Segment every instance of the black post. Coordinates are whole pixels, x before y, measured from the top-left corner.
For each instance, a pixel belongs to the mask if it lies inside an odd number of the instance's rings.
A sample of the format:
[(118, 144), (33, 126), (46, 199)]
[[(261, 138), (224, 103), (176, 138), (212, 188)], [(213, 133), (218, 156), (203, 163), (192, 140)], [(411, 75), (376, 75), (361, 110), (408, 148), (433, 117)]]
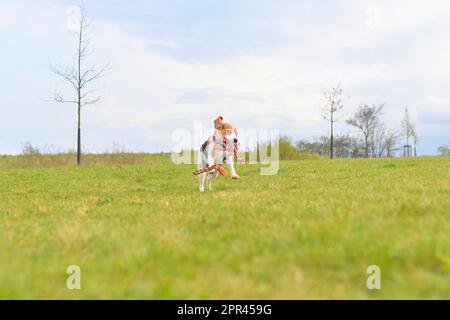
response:
[(80, 95), (79, 93), (78, 112), (78, 120), (77, 125), (78, 129), (77, 136), (77, 165), (80, 166), (81, 164), (81, 110)]
[(330, 148), (330, 159), (333, 160), (334, 156), (334, 113), (332, 109), (331, 114), (331, 131)]
[(78, 132), (77, 145), (77, 165), (79, 166), (81, 163), (81, 130), (82, 129), (78, 128)]

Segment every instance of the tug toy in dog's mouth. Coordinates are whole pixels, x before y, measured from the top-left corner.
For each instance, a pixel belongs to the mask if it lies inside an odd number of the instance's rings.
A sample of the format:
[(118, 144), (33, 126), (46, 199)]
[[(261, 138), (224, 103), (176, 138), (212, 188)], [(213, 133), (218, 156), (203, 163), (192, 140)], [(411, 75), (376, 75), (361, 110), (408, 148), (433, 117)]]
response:
[(223, 176), (226, 177), (228, 176), (228, 172), (220, 165), (218, 165), (217, 168), (218, 172)]

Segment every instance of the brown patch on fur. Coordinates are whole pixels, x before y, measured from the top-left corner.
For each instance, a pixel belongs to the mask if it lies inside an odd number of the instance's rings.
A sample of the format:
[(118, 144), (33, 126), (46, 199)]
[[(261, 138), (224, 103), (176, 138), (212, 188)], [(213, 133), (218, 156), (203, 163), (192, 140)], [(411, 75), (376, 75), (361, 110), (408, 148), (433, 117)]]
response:
[(226, 133), (233, 133), (237, 134), (237, 128), (231, 124), (227, 123), (224, 122), (224, 118), (221, 116), (220, 116), (214, 120), (214, 125), (215, 129), (220, 131), (223, 137), (224, 136), (228, 134)]

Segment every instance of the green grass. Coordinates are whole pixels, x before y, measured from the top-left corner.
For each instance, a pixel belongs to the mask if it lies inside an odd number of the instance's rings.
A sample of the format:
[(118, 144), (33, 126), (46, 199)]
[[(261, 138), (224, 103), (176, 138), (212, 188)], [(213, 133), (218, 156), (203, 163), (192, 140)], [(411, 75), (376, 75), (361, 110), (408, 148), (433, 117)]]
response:
[[(140, 165), (31, 168), (13, 168), (14, 159), (4, 157), (0, 172), (0, 298), (36, 299), (227, 299), (231, 298), (252, 299), (337, 299), (450, 298), (450, 157), (425, 157), (410, 159), (312, 161), (282, 162), (279, 174), (275, 176), (260, 176), (257, 166), (244, 166), (237, 168), (243, 180), (236, 182), (222, 178), (215, 181), (215, 192), (199, 194), (197, 180), (190, 174), (194, 166), (174, 166), (168, 160)], [(82, 272), (82, 291), (70, 291), (65, 288), (67, 265), (80, 265)], [(382, 291), (369, 291), (366, 287), (368, 265), (380, 265), (382, 274)]]

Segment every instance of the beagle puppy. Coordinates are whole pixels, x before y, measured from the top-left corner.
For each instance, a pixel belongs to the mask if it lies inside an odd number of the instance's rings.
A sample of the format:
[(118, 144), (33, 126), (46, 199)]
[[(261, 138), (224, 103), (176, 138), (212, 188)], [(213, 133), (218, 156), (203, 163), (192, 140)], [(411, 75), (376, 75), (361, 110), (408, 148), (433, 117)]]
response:
[(202, 146), (200, 150), (200, 159), (197, 174), (199, 177), (199, 188), (200, 192), (204, 192), (205, 179), (207, 178), (208, 186), (208, 190), (212, 190), (212, 181), (221, 173), (224, 175), (220, 165), (226, 163), (230, 170), (232, 180), (239, 180), (240, 178), (235, 169), (234, 164), (234, 158), (237, 156), (238, 150), (237, 128), (228, 123), (224, 123), (223, 117), (219, 116), (214, 121), (215, 132)]

